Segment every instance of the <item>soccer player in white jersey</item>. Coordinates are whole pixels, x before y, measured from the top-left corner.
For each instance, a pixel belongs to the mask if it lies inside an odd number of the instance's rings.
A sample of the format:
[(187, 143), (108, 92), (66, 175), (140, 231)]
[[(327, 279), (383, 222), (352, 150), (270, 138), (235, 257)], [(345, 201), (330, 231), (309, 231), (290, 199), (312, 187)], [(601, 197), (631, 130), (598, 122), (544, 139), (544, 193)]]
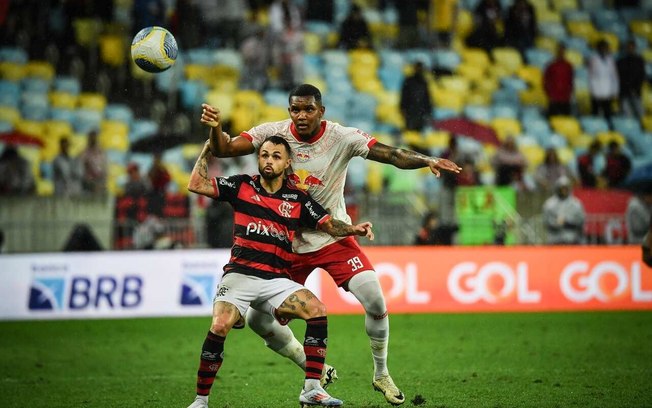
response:
[[(291, 119), (262, 124), (233, 137), (222, 131), (219, 109), (203, 103), (201, 122), (210, 128), (209, 136), (211, 153), (218, 157), (231, 157), (253, 153), (268, 136), (279, 134), (288, 141), (292, 149), (292, 173), (290, 177), (299, 188), (307, 190), (334, 218), (349, 222), (343, 194), (348, 163), (355, 156), (392, 165), (402, 169), (415, 169), (427, 167), (438, 177), (443, 170), (457, 173), (462, 169), (451, 161), (427, 156), (416, 152), (384, 145), (360, 129), (345, 126), (323, 119), (325, 111), (319, 89), (309, 84), (302, 84), (290, 92), (288, 111)], [(369, 338), (374, 365), (373, 388), (382, 393), (389, 404), (400, 405), (405, 401), (405, 397), (390, 376), (387, 365), (389, 322), (387, 309), (380, 283), (371, 263), (353, 237), (338, 239), (317, 231), (307, 231), (297, 236), (292, 246), (295, 253), (291, 269), (292, 279), (302, 284), (314, 269), (322, 268), (331, 276), (337, 285), (352, 293), (366, 310), (365, 329)], [(289, 328), (279, 323), (273, 316), (251, 310), (246, 315), (247, 324), (264, 339), (268, 347), (293, 361), (302, 368), (305, 364), (305, 356), (302, 345), (294, 336)]]

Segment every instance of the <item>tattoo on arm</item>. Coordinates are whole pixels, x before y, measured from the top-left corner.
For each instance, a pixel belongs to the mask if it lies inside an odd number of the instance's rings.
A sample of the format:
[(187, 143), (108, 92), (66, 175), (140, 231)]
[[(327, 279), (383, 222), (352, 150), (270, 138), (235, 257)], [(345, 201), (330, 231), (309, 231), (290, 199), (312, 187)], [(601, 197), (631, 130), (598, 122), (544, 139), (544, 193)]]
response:
[(333, 236), (342, 237), (351, 235), (352, 233), (351, 225), (339, 220), (331, 218), (331, 219), (327, 224), (331, 227), (327, 227), (326, 232)]
[(393, 165), (398, 168), (405, 169), (416, 169), (430, 166), (428, 165), (434, 158), (425, 155), (414, 151), (385, 145), (381, 143), (377, 143), (372, 146), (367, 156), (367, 159), (379, 162)]

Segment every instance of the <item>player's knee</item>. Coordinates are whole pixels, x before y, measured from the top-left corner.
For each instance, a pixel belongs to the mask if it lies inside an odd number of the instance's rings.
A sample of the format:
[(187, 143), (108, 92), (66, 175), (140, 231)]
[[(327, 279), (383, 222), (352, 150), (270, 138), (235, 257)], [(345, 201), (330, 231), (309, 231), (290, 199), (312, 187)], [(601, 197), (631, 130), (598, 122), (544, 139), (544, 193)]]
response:
[(227, 337), (226, 336), (232, 327), (233, 325), (220, 319), (214, 319), (211, 325), (210, 330), (212, 333), (223, 337)]

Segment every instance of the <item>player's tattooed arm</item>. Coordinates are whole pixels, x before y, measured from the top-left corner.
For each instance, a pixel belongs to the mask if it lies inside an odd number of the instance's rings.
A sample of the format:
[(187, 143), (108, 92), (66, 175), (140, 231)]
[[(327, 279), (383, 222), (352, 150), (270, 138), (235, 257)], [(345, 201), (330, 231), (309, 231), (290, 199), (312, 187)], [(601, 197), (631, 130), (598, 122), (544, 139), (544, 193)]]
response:
[(431, 157), (411, 150), (393, 147), (377, 142), (370, 149), (367, 156), (367, 159), (387, 164), (391, 164), (400, 169), (416, 169), (425, 167), (429, 167), (432, 173), (439, 177), (441, 170), (452, 171), (450, 172), (459, 173), (461, 169), (457, 164), (447, 159)]
[(356, 235), (359, 236), (365, 236), (371, 240), (375, 239), (372, 230), (372, 225), (369, 221), (354, 225), (351, 225), (342, 221), (331, 218), (319, 224), (319, 229), (335, 237), (340, 237)]
[(193, 168), (188, 185), (188, 190), (195, 193), (205, 195), (211, 197), (217, 197), (217, 191), (215, 186), (208, 176), (208, 166), (210, 155), (209, 141), (207, 141), (204, 146)]

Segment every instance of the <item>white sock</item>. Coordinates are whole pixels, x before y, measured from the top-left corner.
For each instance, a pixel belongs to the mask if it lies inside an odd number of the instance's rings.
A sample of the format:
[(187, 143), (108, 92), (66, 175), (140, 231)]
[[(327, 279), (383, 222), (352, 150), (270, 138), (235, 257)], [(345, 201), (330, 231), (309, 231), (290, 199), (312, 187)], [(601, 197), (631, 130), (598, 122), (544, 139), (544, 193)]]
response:
[(304, 388), (302, 388), (306, 391), (309, 391), (315, 388), (320, 387), (320, 380), (316, 379), (305, 379), (304, 384)]
[(366, 312), (365, 319), (365, 328), (370, 340), (370, 344), (374, 365), (374, 375), (375, 379), (388, 374), (387, 362), (389, 335), (389, 320), (385, 302), (381, 287), (375, 271), (365, 271), (356, 275), (349, 281), (348, 288), (360, 302), (363, 306)]
[(265, 341), (266, 346), (292, 361), (303, 370), (305, 370), (305, 363), (306, 359), (303, 344), (296, 339), (289, 327), (280, 325), (276, 319), (271, 315), (252, 308), (246, 312), (246, 319), (247, 325)]

